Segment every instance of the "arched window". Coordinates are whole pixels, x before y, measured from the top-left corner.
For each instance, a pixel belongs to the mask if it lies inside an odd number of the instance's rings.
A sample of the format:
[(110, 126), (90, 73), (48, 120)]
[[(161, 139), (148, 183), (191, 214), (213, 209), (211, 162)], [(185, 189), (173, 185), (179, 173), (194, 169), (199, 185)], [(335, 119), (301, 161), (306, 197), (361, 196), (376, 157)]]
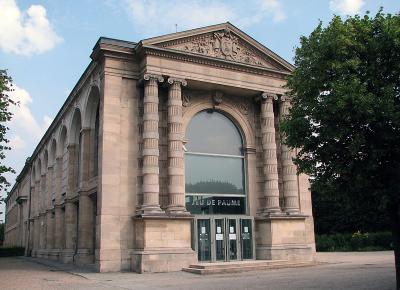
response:
[(243, 142), (240, 132), (233, 122), (226, 116), (216, 111), (210, 110), (200, 112), (194, 116), (189, 125), (186, 132), (185, 177), (186, 206), (189, 211), (194, 214), (245, 214), (245, 184)]

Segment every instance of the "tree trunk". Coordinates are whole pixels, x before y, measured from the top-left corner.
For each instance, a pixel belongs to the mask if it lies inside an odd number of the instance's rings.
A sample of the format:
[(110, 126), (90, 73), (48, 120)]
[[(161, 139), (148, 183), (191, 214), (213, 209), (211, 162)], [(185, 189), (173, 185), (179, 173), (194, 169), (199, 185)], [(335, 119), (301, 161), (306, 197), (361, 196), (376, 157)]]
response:
[(392, 231), (393, 240), (394, 246), (395, 263), (396, 279), (396, 290), (400, 290), (400, 208), (399, 204), (394, 204), (391, 211)]

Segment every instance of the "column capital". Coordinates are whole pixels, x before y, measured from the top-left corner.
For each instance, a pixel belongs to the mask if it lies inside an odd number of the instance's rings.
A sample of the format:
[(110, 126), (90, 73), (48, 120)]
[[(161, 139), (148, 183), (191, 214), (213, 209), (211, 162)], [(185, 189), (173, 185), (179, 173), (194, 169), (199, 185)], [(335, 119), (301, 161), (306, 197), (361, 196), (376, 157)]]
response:
[(261, 95), (261, 100), (264, 101), (274, 100), (278, 100), (278, 95), (274, 93), (268, 92), (263, 92)]
[(179, 83), (183, 86), (187, 86), (187, 81), (184, 79), (172, 77), (169, 77), (167, 81), (169, 85), (170, 84), (171, 85), (175, 83)]
[(143, 76), (143, 80), (146, 81), (148, 81), (152, 79), (157, 81), (159, 82), (163, 82), (164, 80), (163, 76), (155, 74), (151, 74), (145, 73)]

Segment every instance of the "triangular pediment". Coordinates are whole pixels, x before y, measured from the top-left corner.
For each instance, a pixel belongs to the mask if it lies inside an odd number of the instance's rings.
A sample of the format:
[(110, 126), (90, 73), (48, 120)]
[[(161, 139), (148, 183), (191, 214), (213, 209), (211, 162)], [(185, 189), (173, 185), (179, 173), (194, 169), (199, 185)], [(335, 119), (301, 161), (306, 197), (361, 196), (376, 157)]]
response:
[(192, 54), (205, 56), (244, 64), (289, 72), (293, 69), (292, 65), (271, 51), (231, 24), (229, 23), (224, 23), (207, 27), (185, 31), (148, 39), (142, 41), (143, 45), (149, 45), (166, 49), (174, 50)]

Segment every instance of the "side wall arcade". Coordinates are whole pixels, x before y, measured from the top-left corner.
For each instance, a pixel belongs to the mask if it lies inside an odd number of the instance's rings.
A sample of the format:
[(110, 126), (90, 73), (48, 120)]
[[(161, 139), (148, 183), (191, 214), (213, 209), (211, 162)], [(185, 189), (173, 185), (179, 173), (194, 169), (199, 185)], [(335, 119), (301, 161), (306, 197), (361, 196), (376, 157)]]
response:
[(35, 150), (32, 156), (26, 163), (7, 199), (6, 226), (5, 246), (24, 246), (28, 256), (47, 258), (68, 262), (74, 261), (78, 264), (94, 264), (97, 200), (98, 161), (100, 122), (101, 68), (93, 61), (84, 73), (48, 130)]

